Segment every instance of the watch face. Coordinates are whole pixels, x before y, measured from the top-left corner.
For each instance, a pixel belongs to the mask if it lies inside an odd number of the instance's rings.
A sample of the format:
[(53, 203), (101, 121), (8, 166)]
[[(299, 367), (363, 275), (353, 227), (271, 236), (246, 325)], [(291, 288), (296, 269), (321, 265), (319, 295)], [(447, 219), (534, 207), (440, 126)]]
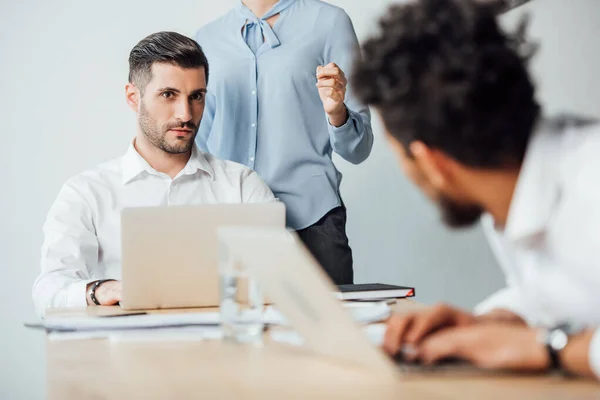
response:
[(553, 349), (557, 351), (561, 350), (566, 346), (568, 341), (568, 337), (566, 333), (564, 331), (560, 330), (555, 330), (550, 333), (549, 338), (549, 343), (548, 343)]

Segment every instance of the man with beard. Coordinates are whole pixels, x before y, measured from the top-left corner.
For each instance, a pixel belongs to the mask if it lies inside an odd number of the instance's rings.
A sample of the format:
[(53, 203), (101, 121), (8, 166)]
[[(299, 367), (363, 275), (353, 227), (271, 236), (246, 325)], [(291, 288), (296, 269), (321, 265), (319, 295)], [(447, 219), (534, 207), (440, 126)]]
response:
[(389, 142), (399, 157), (404, 172), (431, 199), (441, 206), (446, 223), (455, 227), (471, 225), (482, 215), (492, 247), (506, 275), (507, 287), (481, 303), (472, 314), (443, 304), (420, 312), (390, 317), (384, 341), (384, 349), (392, 355), (403, 355), (406, 359), (431, 363), (447, 358), (461, 358), (487, 368), (536, 371), (557, 368), (581, 375), (600, 376), (600, 331), (594, 331), (600, 324), (600, 258), (600, 125), (578, 117), (542, 118), (526, 66), (526, 60), (530, 49), (520, 28), (511, 36), (500, 29), (492, 9), (471, 0), (421, 0), (391, 7), (380, 23), (381, 32), (363, 45), (364, 62), (358, 62), (353, 79), (357, 96), (377, 109), (385, 125)]
[(203, 113), (209, 69), (207, 60), (200, 46), (191, 39), (173, 32), (160, 32), (146, 37), (133, 48), (129, 57), (129, 82), (125, 88), (126, 102), (137, 115), (137, 133), (125, 155), (76, 176), (66, 182), (49, 212), (44, 228), (44, 243), (42, 247), (41, 273), (33, 285), (33, 301), (40, 316), (50, 307), (82, 307), (88, 305), (115, 305), (121, 300), (121, 283), (120, 212), (125, 207), (183, 205), (225, 203), (262, 203), (275, 201), (272, 192), (257, 174), (246, 167), (233, 162), (220, 160), (197, 149), (194, 142)]

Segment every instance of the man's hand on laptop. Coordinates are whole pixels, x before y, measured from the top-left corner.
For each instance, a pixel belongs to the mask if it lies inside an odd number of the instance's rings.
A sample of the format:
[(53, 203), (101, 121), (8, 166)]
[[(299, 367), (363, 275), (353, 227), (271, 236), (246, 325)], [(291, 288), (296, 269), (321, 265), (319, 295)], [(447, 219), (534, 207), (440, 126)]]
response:
[[(96, 288), (95, 292), (95, 296), (99, 303), (104, 306), (117, 305), (121, 301), (122, 297), (122, 285), (121, 281), (111, 280), (102, 283)], [(87, 304), (90, 305), (94, 305), (94, 304), (88, 293), (87, 298)], [(92, 282), (90, 285), (94, 284)]]
[(501, 323), (485, 323), (451, 328), (431, 334), (418, 347), (416, 351), (418, 359), (425, 364), (432, 364), (441, 360), (451, 358), (465, 360), (480, 368), (529, 371), (542, 371), (550, 368), (550, 359), (544, 344), (539, 341), (539, 333), (536, 329), (522, 325)]
[[(488, 319), (485, 323), (479, 323), (463, 326), (452, 327), (435, 332), (426, 337), (420, 344), (413, 349), (413, 357), (425, 364), (432, 364), (447, 359), (456, 359), (466, 361), (480, 368), (515, 371), (540, 372), (545, 371), (552, 367), (552, 362), (546, 345), (539, 329), (522, 324), (509, 321), (492, 322)], [(590, 363), (590, 348), (595, 332), (594, 328), (571, 336), (567, 344), (558, 355), (562, 370), (573, 374), (590, 377), (596, 377)]]
[(403, 355), (404, 359), (409, 360), (413, 360), (416, 356), (411, 352), (405, 350), (417, 348), (420, 343), (430, 334), (444, 328), (470, 325), (476, 323), (476, 317), (472, 314), (447, 305), (441, 304), (421, 311), (407, 314), (393, 314), (388, 321), (384, 341), (384, 350), (391, 355), (397, 355), (405, 351)]
[(477, 317), (473, 314), (448, 305), (441, 304), (421, 311), (405, 314), (393, 314), (388, 321), (386, 333), (384, 339), (384, 350), (391, 355), (395, 356), (402, 353), (402, 357), (408, 361), (416, 359), (417, 355), (414, 350), (430, 335), (447, 328), (460, 327), (478, 324), (499, 323), (515, 324), (525, 326), (525, 322), (517, 315), (507, 310), (499, 309)]

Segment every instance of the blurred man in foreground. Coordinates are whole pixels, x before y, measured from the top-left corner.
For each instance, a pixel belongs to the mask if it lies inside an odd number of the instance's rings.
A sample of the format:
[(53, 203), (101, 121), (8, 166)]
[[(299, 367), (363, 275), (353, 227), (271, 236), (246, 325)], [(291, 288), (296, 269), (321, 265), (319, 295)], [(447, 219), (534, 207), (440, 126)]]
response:
[(464, 359), (486, 368), (539, 371), (557, 367), (581, 375), (600, 376), (600, 331), (593, 331), (600, 323), (600, 257), (600, 126), (577, 117), (543, 118), (525, 65), (529, 53), (522, 26), (513, 36), (501, 31), (491, 7), (468, 0), (421, 0), (391, 7), (380, 23), (381, 32), (364, 43), (363, 61), (357, 61), (353, 79), (358, 98), (377, 109), (385, 125), (389, 142), (399, 157), (404, 172), (428, 197), (439, 205), (446, 223), (453, 227), (470, 226), (482, 218), (491, 244), (506, 275), (507, 287), (482, 302), (473, 313), (442, 305), (415, 314), (391, 317), (385, 339), (385, 350), (393, 355), (402, 354), (408, 359), (431, 363), (450, 357)]

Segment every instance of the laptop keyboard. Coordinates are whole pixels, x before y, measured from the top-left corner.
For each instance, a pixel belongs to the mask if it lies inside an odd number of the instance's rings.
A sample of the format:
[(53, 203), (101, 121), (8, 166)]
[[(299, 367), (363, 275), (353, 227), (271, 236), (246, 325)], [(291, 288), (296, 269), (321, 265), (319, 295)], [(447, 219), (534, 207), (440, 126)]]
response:
[(419, 362), (407, 362), (399, 358), (394, 360), (397, 366), (402, 373), (413, 374), (454, 374), (477, 375), (498, 374), (498, 371), (493, 371), (479, 368), (467, 362), (456, 359), (448, 359), (432, 365), (426, 365)]

